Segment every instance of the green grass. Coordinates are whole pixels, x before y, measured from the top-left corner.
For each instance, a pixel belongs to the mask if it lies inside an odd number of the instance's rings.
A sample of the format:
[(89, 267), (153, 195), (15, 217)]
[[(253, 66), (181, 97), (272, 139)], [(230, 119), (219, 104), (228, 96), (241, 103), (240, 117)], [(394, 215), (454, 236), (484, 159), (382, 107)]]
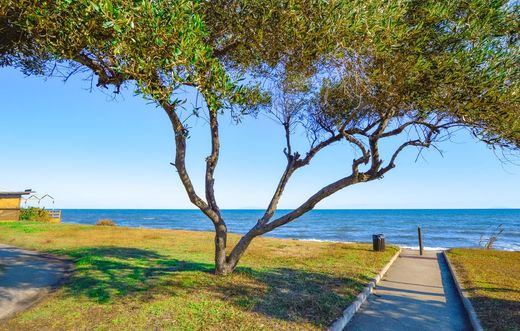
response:
[[(304, 330), (325, 329), (355, 297), (366, 283), (383, 267), (396, 252), (396, 248), (391, 247), (384, 253), (372, 252), (370, 245), (309, 242), (258, 237), (253, 243), (234, 274), (224, 277), (213, 276), (213, 237), (212, 233), (166, 230), (122, 228), (24, 222), (0, 222), (0, 242), (17, 246), (71, 257), (75, 261), (76, 273), (64, 286), (37, 305), (0, 325), (1, 330), (113, 330), (117, 329), (148, 330)], [(231, 235), (230, 244), (239, 239)]]
[(473, 249), (453, 249), (448, 252), (448, 256), (456, 271), (457, 275), (470, 299), (483, 326), (487, 330), (520, 330), (520, 252), (513, 252)]

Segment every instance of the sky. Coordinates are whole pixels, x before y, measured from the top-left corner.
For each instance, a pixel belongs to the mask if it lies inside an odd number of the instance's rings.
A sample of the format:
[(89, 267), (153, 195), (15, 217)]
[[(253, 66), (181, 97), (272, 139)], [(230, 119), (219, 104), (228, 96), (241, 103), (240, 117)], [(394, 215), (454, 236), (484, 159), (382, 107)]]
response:
[[(163, 111), (127, 90), (116, 98), (108, 91), (89, 90), (90, 83), (78, 76), (66, 81), (25, 76), (12, 68), (0, 68), (0, 191), (34, 189), (39, 195), (48, 194), (54, 197), (56, 208), (143, 209), (193, 209), (170, 162), (174, 160), (174, 144), (171, 126)], [(416, 150), (408, 150), (398, 159), (397, 166), (381, 180), (349, 187), (321, 202), (317, 207), (325, 209), (476, 208), (520, 208), (520, 165), (505, 162), (492, 150), (463, 131), (456, 134), (451, 141), (439, 144), (443, 155), (434, 150), (423, 151), (418, 159)], [(266, 207), (285, 165), (282, 128), (269, 118), (261, 115), (257, 118), (244, 118), (242, 123), (237, 124), (227, 117), (221, 118), (221, 158), (215, 175), (217, 200), (222, 209), (261, 209)], [(318, 155), (309, 166), (294, 175), (280, 204), (280, 208), (294, 208), (323, 186), (348, 174), (353, 156), (351, 147), (339, 144)], [(197, 190), (203, 195), (204, 161), (209, 152), (209, 127), (201, 118), (193, 123), (188, 142), (187, 166)], [(303, 145), (304, 137), (296, 137), (297, 144)]]

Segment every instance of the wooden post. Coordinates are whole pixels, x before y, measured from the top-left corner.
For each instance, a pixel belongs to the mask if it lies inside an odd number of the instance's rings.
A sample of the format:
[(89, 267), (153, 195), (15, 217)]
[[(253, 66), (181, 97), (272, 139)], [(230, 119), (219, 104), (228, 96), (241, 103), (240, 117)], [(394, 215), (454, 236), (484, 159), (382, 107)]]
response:
[(420, 254), (422, 257), (423, 253), (423, 247), (422, 234), (421, 229), (422, 228), (418, 227), (418, 232), (419, 248)]

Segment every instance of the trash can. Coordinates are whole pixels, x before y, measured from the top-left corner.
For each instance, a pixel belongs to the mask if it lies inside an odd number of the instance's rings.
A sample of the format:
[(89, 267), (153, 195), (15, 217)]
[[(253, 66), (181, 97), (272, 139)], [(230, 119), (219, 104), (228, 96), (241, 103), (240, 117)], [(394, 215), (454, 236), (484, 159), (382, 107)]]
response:
[(385, 238), (383, 234), (375, 234), (371, 237), (373, 237), (373, 250), (376, 251), (380, 252), (385, 251)]

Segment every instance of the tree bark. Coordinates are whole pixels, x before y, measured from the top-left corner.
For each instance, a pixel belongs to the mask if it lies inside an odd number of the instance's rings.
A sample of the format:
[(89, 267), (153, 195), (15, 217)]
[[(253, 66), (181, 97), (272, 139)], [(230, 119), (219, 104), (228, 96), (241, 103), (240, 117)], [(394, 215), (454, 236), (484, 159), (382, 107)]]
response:
[(227, 226), (222, 222), (215, 225), (215, 274), (220, 275), (224, 275), (228, 274), (232, 272), (234, 268), (230, 268), (230, 267), (227, 261), (226, 251), (227, 243)]

